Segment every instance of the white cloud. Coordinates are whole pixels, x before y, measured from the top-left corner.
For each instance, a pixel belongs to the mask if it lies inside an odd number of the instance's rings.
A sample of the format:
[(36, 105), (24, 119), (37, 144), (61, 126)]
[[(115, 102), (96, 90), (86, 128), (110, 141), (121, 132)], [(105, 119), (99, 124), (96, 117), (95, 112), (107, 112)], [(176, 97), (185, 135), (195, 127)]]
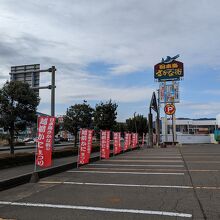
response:
[(220, 103), (215, 102), (203, 103), (188, 102), (179, 103), (177, 107), (179, 112), (183, 112), (182, 113), (183, 116), (185, 111), (186, 112), (187, 111), (189, 117), (190, 114), (190, 117), (211, 117), (209, 116), (214, 117), (218, 114), (220, 113)]
[(134, 72), (139, 70), (140, 68), (130, 65), (118, 65), (120, 66), (112, 67), (110, 70), (110, 72), (114, 75), (122, 75), (130, 73), (134, 73)]
[(204, 90), (203, 93), (205, 94), (216, 95), (220, 95), (220, 90), (216, 89), (207, 89), (209, 90)]
[[(206, 63), (213, 65), (219, 65), (219, 52), (220, 46), (218, 42), (220, 31), (218, 27), (220, 22), (218, 9), (220, 5), (219, 0), (209, 2), (198, 0), (192, 1), (186, 0), (182, 1), (170, 0), (165, 1), (161, 0), (148, 1), (124, 0), (115, 0), (109, 1), (91, 0), (71, 1), (67, 0), (61, 1), (22, 1), (22, 2), (3, 0), (1, 10), (1, 24), (2, 38), (7, 38), (7, 42), (11, 41), (15, 45), (19, 42), (22, 44), (15, 47), (18, 49), (23, 50), (22, 54), (27, 56), (27, 54), (36, 57), (43, 55), (64, 63), (71, 62), (82, 64), (93, 62), (97, 60), (102, 60), (108, 63), (113, 63), (125, 66), (133, 66), (141, 68), (147, 67), (151, 67), (160, 60), (162, 56), (175, 54), (181, 52), (182, 58), (187, 64), (202, 64)], [(33, 36), (41, 42), (46, 41), (44, 45), (40, 45), (32, 43), (28, 44), (25, 35)], [(23, 43), (18, 39), (24, 39)]]
[[(219, 13), (220, 1), (216, 0), (209, 1), (203, 0), (150, 0), (113, 0), (109, 1), (97, 0), (53, 0), (24, 0), (20, 1), (14, 0), (1, 0), (0, 17), (0, 58), (1, 74), (0, 83), (7, 79), (10, 66), (23, 64), (40, 63), (43, 68), (47, 68), (54, 64), (58, 68), (56, 93), (58, 103), (68, 103), (75, 99), (81, 99), (98, 100), (111, 98), (120, 102), (131, 102), (149, 99), (152, 93), (152, 86), (150, 81), (148, 87), (133, 85), (128, 88), (124, 86), (108, 85), (106, 81), (107, 77), (114, 75), (119, 76), (145, 70), (150, 67), (153, 73), (153, 67), (163, 56), (181, 54), (180, 59), (185, 62), (187, 67), (195, 65), (206, 65), (219, 69), (220, 49), (219, 39), (220, 35), (220, 18)], [(89, 70), (85, 73), (85, 67), (94, 62), (102, 62), (111, 66), (102, 77), (94, 76)], [(49, 102), (48, 91), (42, 91), (42, 102)], [(43, 77), (42, 82), (46, 83), (50, 78)], [(205, 112), (212, 111), (201, 105)]]
[[(77, 76), (69, 78), (69, 76), (59, 77), (60, 80), (57, 80), (56, 89), (56, 99), (57, 103), (70, 103), (77, 100), (84, 100), (82, 99), (91, 100), (107, 100), (111, 99), (118, 102), (126, 102), (124, 103), (133, 102), (144, 101), (149, 100), (153, 92), (153, 88), (147, 87), (140, 87), (136, 86), (128, 87), (118, 87), (110, 86), (105, 82), (97, 78), (93, 78), (83, 73), (80, 75), (78, 72)], [(50, 99), (48, 91), (41, 91), (42, 103), (49, 102)]]

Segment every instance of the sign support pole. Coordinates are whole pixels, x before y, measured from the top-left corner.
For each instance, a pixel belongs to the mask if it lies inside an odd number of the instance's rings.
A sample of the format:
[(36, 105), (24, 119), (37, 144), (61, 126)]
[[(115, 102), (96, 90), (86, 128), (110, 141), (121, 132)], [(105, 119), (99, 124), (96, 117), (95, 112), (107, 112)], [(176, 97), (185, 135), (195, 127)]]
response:
[(172, 116), (172, 133), (173, 145), (174, 145), (175, 140), (174, 127), (174, 113)]
[[(167, 126), (168, 128), (167, 123), (167, 114), (165, 114), (165, 142), (168, 142), (168, 129)], [(165, 92), (164, 97), (165, 95), (165, 106), (167, 102), (167, 95), (165, 91), (163, 92)], [(166, 88), (166, 81), (164, 81), (164, 88)]]
[[(175, 112), (172, 116), (172, 125), (173, 129), (172, 127), (173, 131), (173, 145), (175, 145), (176, 139), (176, 121)], [(175, 91), (174, 90), (175, 86), (175, 82), (173, 79), (172, 84), (172, 88), (174, 95), (174, 100), (175, 98)], [(174, 107), (175, 105), (175, 103), (173, 102)]]
[(157, 117), (157, 147), (161, 146), (160, 145), (160, 103), (159, 90), (157, 90), (158, 92), (158, 102)]
[(176, 120), (175, 113), (173, 117), (174, 117), (174, 142), (177, 142), (176, 127)]

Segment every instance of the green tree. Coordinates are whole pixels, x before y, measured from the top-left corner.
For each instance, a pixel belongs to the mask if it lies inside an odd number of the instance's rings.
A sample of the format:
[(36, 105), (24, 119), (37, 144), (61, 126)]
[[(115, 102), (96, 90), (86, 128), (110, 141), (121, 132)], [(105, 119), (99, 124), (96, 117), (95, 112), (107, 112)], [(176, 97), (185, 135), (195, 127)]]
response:
[(110, 99), (109, 101), (105, 103), (101, 102), (100, 104), (97, 104), (95, 109), (94, 116), (94, 124), (97, 130), (98, 129), (107, 129), (112, 130), (115, 125), (116, 125), (117, 111), (116, 111), (118, 106), (115, 102), (114, 104)]
[(54, 136), (55, 136), (59, 133), (61, 125), (60, 127), (60, 125), (58, 121), (58, 120), (57, 118), (55, 123), (54, 130)]
[(67, 109), (66, 114), (64, 117), (64, 129), (65, 129), (74, 135), (75, 139), (75, 147), (77, 143), (77, 135), (80, 128), (88, 128), (92, 126), (92, 122), (94, 109), (88, 104), (87, 105), (85, 100), (83, 104), (76, 104), (72, 106), (71, 106)]
[(114, 131), (119, 132), (121, 132), (122, 137), (124, 137), (124, 132), (127, 131), (127, 126), (125, 122), (116, 122), (116, 125), (114, 127)]
[(15, 133), (18, 133), (26, 128), (27, 124), (32, 122), (36, 122), (37, 117), (36, 116), (36, 110), (40, 100), (34, 91), (27, 83), (13, 81), (11, 82), (6, 82), (3, 87), (0, 91), (0, 126), (9, 131), (10, 136), (9, 138), (10, 148), (10, 152), (13, 156), (14, 152), (14, 139)]
[(147, 120), (147, 118), (142, 115), (138, 115), (131, 118), (130, 118), (126, 120), (127, 130), (131, 132), (136, 132), (136, 130), (138, 134), (141, 135), (144, 133), (147, 133), (148, 129)]

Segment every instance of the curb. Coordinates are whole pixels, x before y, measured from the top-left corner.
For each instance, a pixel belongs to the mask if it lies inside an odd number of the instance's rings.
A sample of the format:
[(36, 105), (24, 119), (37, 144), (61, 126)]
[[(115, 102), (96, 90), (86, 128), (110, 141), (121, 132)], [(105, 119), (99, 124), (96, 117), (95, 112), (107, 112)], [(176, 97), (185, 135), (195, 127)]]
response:
[[(10, 179), (5, 179), (7, 180), (0, 181), (0, 192), (23, 184), (29, 183), (33, 173), (32, 171), (31, 173), (29, 173), (15, 177)], [(46, 169), (39, 171), (36, 172), (41, 180), (42, 177), (43, 178), (69, 170), (75, 168), (77, 168), (77, 162), (73, 162), (71, 163), (63, 164), (61, 165)], [(91, 158), (90, 159), (90, 163), (95, 162), (100, 160), (100, 156), (99, 155)], [(142, 148), (138, 147), (137, 148), (131, 149), (129, 149), (125, 152), (123, 152), (117, 155), (123, 154), (127, 152), (137, 150)], [(110, 153), (110, 157), (116, 156), (112, 154), (114, 153)]]

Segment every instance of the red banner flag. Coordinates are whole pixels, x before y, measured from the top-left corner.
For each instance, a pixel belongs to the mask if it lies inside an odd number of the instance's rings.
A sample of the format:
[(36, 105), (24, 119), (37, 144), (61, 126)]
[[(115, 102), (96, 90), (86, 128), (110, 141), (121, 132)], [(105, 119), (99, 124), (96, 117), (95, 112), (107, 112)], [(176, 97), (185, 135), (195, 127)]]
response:
[(131, 143), (132, 148), (135, 148), (136, 146), (136, 133), (132, 133), (131, 138), (132, 142), (131, 140), (132, 145)]
[(125, 132), (124, 139), (124, 151), (128, 150), (129, 146), (129, 136), (130, 138), (129, 133)]
[(109, 159), (110, 155), (110, 131), (106, 130), (104, 132), (104, 130), (100, 132), (100, 142), (101, 150), (100, 148), (101, 153), (100, 151), (101, 155), (101, 158), (108, 159)]
[(92, 145), (93, 135), (93, 130), (88, 130), (88, 149), (89, 157), (90, 157), (92, 149)]
[(114, 154), (119, 154), (121, 151), (121, 145), (120, 140), (121, 136), (120, 132), (113, 132), (114, 146)]
[(136, 133), (132, 133), (132, 148), (136, 148), (138, 143), (138, 134)]
[(54, 135), (55, 117), (45, 116), (42, 116), (38, 117), (38, 137), (37, 146), (36, 165), (37, 165), (41, 167), (47, 167), (51, 166), (52, 162), (52, 146)]
[(85, 164), (89, 163), (90, 156), (91, 152), (92, 144), (92, 138), (93, 130), (85, 129), (81, 129), (80, 132), (80, 140), (79, 153), (78, 164)]

